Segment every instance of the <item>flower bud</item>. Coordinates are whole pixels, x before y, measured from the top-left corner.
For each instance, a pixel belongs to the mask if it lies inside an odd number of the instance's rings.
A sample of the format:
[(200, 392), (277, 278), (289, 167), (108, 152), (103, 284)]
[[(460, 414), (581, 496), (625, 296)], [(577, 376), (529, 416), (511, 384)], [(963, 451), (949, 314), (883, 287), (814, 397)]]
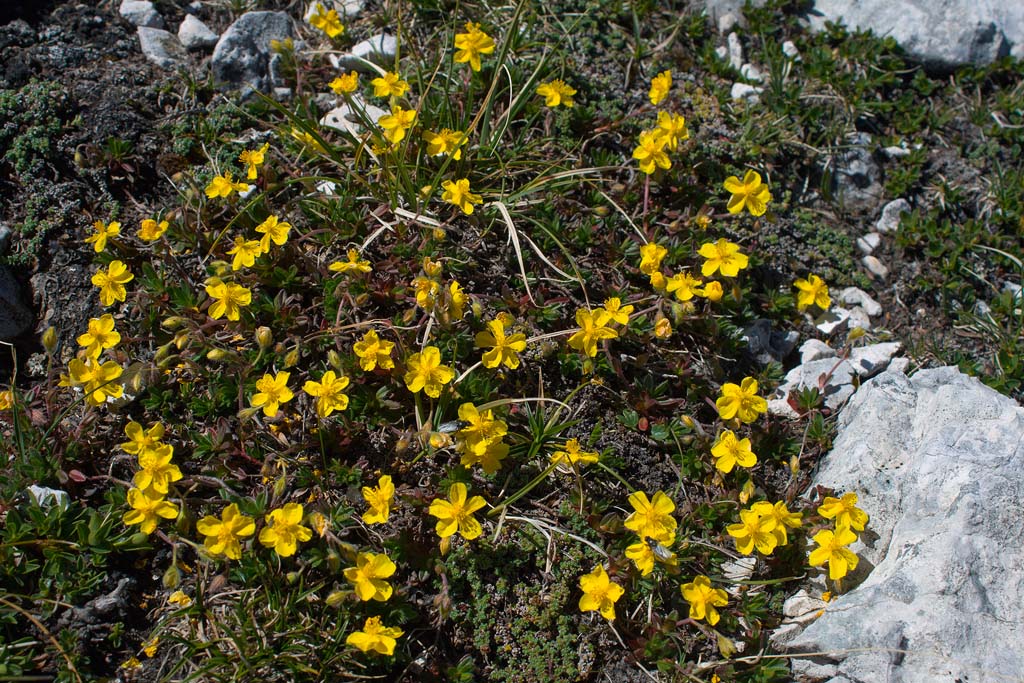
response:
[(344, 591), (337, 590), (330, 593), (327, 597), (325, 601), (328, 607), (336, 607), (343, 603), (348, 593)]
[(53, 355), (57, 345), (57, 336), (55, 328), (51, 326), (45, 330), (42, 336), (42, 343), (47, 353)]
[(257, 343), (261, 351), (264, 351), (270, 347), (273, 342), (273, 334), (269, 327), (265, 326), (260, 326), (255, 333)]
[(167, 318), (161, 323), (161, 327), (169, 331), (173, 331), (176, 330), (186, 323), (186, 319), (180, 316), (172, 316)]
[(214, 362), (225, 362), (233, 359), (234, 355), (232, 352), (218, 348), (214, 348), (206, 353), (206, 358)]
[(172, 590), (178, 587), (181, 579), (180, 572), (173, 562), (168, 569), (163, 573), (162, 582), (164, 587)]
[(328, 363), (338, 372), (342, 372), (342, 360), (339, 354), (333, 349), (328, 351), (327, 356)]
[(286, 354), (283, 363), (283, 367), (287, 369), (293, 367), (297, 365), (300, 359), (300, 354), (298, 348), (296, 348)]

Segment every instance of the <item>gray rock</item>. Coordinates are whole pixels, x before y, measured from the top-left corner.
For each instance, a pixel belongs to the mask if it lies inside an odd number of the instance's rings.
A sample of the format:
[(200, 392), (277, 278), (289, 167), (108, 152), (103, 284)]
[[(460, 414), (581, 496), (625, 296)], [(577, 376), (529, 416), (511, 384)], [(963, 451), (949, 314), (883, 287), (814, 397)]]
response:
[(864, 211), (877, 205), (883, 197), (884, 191), (881, 183), (882, 175), (881, 168), (875, 159), (871, 149), (872, 140), (869, 135), (862, 133), (853, 133), (847, 139), (849, 147), (830, 159), (833, 171), (832, 186), (833, 193), (842, 205), (854, 211)]
[(838, 300), (845, 304), (852, 306), (860, 306), (868, 316), (875, 317), (882, 313), (882, 306), (868, 294), (859, 288), (853, 287), (847, 287), (840, 291), (838, 296)]
[(911, 207), (909, 203), (906, 199), (901, 198), (890, 202), (883, 207), (880, 217), (876, 222), (875, 228), (877, 232), (884, 234), (894, 233), (899, 229), (902, 212), (911, 212)]
[(898, 357), (891, 360), (887, 369), (889, 372), (893, 372), (901, 374), (907, 374), (907, 371), (910, 367), (912, 361), (906, 357)]
[(865, 255), (861, 260), (862, 263), (869, 272), (875, 277), (882, 280), (887, 279), (890, 270), (876, 257), (872, 255)]
[(744, 79), (756, 83), (764, 83), (765, 78), (761, 71), (755, 66), (746, 62), (741, 68), (741, 74)]
[(853, 348), (848, 359), (859, 376), (866, 379), (875, 376), (887, 368), (892, 358), (901, 350), (902, 346), (899, 342), (886, 342)]
[(156, 9), (152, 2), (148, 0), (122, 0), (119, 9), (120, 16), (134, 25), (138, 27), (148, 27), (161, 29), (165, 27), (164, 20)]
[(744, 62), (743, 55), (743, 50), (741, 42), (736, 32), (731, 32), (727, 38), (727, 43), (730, 65), (737, 70), (741, 69)]
[(387, 67), (392, 67), (397, 51), (397, 40), (393, 35), (381, 33), (360, 42), (353, 46), (349, 53), (340, 56), (331, 55), (330, 60), (337, 69), (352, 69), (369, 73), (375, 73), (374, 69), (366, 63), (369, 62)]
[(890, 159), (896, 159), (903, 158), (910, 155), (912, 150), (901, 146), (888, 146), (882, 149), (882, 153)]
[(798, 49), (793, 41), (788, 40), (783, 42), (781, 48), (784, 55), (788, 58), (794, 61), (800, 61), (801, 57)]
[(17, 281), (7, 266), (0, 264), (0, 340), (11, 340), (26, 331), (32, 326), (34, 319), (32, 312), (25, 304), (22, 298), (21, 289)]
[(209, 48), (215, 46), (219, 38), (218, 34), (212, 30), (203, 22), (195, 16), (191, 14), (187, 14), (178, 29), (178, 36), (179, 40), (184, 47), (189, 50), (197, 50)]
[[(1022, 285), (1013, 282), (1008, 281), (1004, 282), (1003, 291), (1010, 293), (1014, 300), (1018, 302), (1022, 299)], [(0, 245), (0, 253), (3, 253), (4, 249)], [(2, 228), (0, 228), (0, 232), (2, 232)]]
[(799, 339), (799, 333), (792, 330), (784, 333), (772, 329), (771, 322), (765, 318), (756, 320), (744, 330), (743, 340), (747, 342), (747, 347), (750, 352), (760, 364), (765, 365), (773, 361), (782, 361), (793, 351)]
[[(768, 411), (773, 414), (796, 419), (797, 414), (787, 402), (789, 392), (811, 387), (818, 388), (824, 399), (824, 406), (835, 411), (844, 404), (854, 393), (855, 389), (852, 383), (856, 373), (849, 361), (826, 358), (802, 364), (792, 369), (786, 376), (783, 383), (768, 400)], [(823, 388), (819, 383), (823, 378), (827, 378)]]
[(278, 79), (271, 69), (271, 40), (282, 40), (295, 36), (291, 18), (285, 12), (258, 11), (245, 13), (230, 25), (218, 41), (214, 50), (211, 65), (214, 78), (220, 84), (228, 89), (245, 87), (269, 93), (274, 85), (279, 85)]
[(877, 232), (870, 232), (857, 239), (856, 244), (859, 250), (866, 255), (870, 254), (881, 245), (881, 234)]
[(358, 135), (362, 128), (364, 120), (368, 119), (372, 124), (377, 124), (381, 117), (386, 116), (388, 112), (376, 106), (367, 103), (357, 95), (352, 95), (351, 100), (354, 106), (350, 107), (349, 103), (344, 103), (326, 113), (320, 121), (320, 125), (347, 132), (354, 136)]
[(952, 367), (921, 371), (911, 377), (890, 370), (865, 383), (838, 417), (839, 430), (831, 453), (822, 460), (813, 484), (858, 494), (858, 505), (870, 515), (869, 530), (850, 548), (860, 556), (863, 581), (827, 604), (823, 613), (787, 644), (792, 652), (829, 652), (829, 657), (811, 659), (819, 679), (920, 683), (1013, 680), (1024, 670), (1024, 623), (1019, 614), (1020, 591), (1024, 581), (1024, 528), (1017, 513), (1024, 496), (1024, 408)]
[(722, 61), (728, 61), (728, 48), (725, 46), (720, 46), (715, 48), (715, 53), (718, 58)]
[(826, 22), (843, 23), (849, 27), (872, 31), (880, 36), (892, 36), (911, 58), (933, 73), (946, 73), (959, 66), (970, 64), (988, 64), (1011, 53), (1018, 58), (1024, 56), (1024, 3), (1008, 0), (816, 0), (809, 17), (813, 29), (822, 30)]
[(169, 32), (162, 29), (139, 26), (137, 30), (141, 50), (148, 60), (165, 69), (175, 69), (186, 64), (187, 56), (184, 49), (176, 37)]
[(10, 227), (5, 224), (0, 224), (0, 255), (3, 255), (7, 253), (10, 247), (11, 240), (13, 233)]
[(759, 94), (763, 92), (763, 88), (743, 83), (737, 82), (732, 85), (731, 92), (731, 98), (735, 101), (745, 101), (751, 104), (758, 104), (760, 100)]
[(858, 327), (866, 331), (872, 330), (872, 325), (870, 317), (864, 309), (860, 306), (854, 306), (849, 311), (849, 317), (847, 320), (847, 326), (851, 329)]
[[(724, 14), (733, 14), (737, 19), (741, 26), (746, 26), (743, 10), (748, 0), (704, 0), (703, 4), (708, 15), (715, 26)], [(751, 6), (757, 8), (763, 7), (767, 0), (750, 0)]]
[(816, 339), (809, 339), (800, 347), (801, 363), (804, 364), (809, 362), (826, 358), (834, 358), (836, 355), (836, 351), (823, 341)]
[(728, 12), (718, 17), (717, 23), (718, 31), (722, 34), (728, 34), (739, 25), (739, 19), (733, 12)]

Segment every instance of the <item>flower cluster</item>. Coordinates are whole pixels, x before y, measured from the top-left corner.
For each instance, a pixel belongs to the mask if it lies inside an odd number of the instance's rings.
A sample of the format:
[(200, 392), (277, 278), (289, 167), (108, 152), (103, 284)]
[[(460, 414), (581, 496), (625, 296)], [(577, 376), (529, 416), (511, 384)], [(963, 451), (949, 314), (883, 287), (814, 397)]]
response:
[(810, 553), (809, 562), (811, 566), (820, 566), (827, 563), (829, 567), (829, 578), (837, 582), (858, 566), (859, 557), (846, 547), (858, 540), (854, 531), (863, 531), (868, 521), (868, 515), (856, 505), (859, 499), (855, 493), (849, 492), (838, 498), (827, 496), (818, 508), (818, 512), (823, 518), (834, 520), (834, 528), (817, 532), (811, 539), (819, 546)]
[(755, 503), (748, 509), (740, 511), (740, 522), (727, 526), (726, 531), (734, 539), (738, 552), (749, 556), (755, 549), (763, 555), (768, 556), (777, 548), (788, 544), (787, 528), (799, 528), (802, 523), (802, 513), (790, 512), (784, 500), (773, 504), (763, 501)]
[(462, 428), (456, 433), (457, 439), (456, 450), (461, 453), (461, 464), (467, 467), (478, 465), (488, 474), (493, 474), (499, 470), (502, 462), (508, 455), (509, 446), (502, 441), (508, 430), (507, 423), (494, 417), (491, 409), (480, 411), (471, 403), (464, 403), (459, 407), (458, 415)]
[(171, 483), (181, 480), (183, 475), (178, 467), (171, 462), (173, 455), (173, 446), (162, 441), (166, 428), (160, 423), (156, 423), (147, 430), (140, 424), (132, 421), (124, 428), (128, 441), (120, 445), (123, 451), (136, 457), (139, 468), (133, 479), (133, 488), (128, 491), (127, 498), (131, 510), (123, 515), (124, 523), (131, 526), (139, 524), (141, 532), (148, 535), (154, 532), (161, 518), (172, 519), (178, 516), (179, 509), (177, 505), (166, 500)]

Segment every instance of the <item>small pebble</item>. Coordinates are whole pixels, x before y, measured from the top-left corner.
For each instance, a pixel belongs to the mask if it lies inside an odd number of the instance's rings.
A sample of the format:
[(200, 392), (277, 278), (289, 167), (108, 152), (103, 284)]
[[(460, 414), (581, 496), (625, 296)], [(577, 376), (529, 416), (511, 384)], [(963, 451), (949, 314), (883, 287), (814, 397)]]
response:
[(759, 95), (763, 90), (763, 88), (743, 83), (738, 82), (733, 84), (731, 91), (731, 98), (735, 101), (746, 101), (752, 104), (757, 104), (760, 100)]
[(737, 70), (741, 68), (744, 62), (742, 45), (736, 32), (731, 32), (727, 38), (727, 42), (730, 65)]
[(800, 53), (793, 41), (786, 40), (782, 45), (782, 51), (785, 56), (794, 61), (800, 61)]
[(847, 287), (840, 292), (837, 298), (841, 302), (847, 305), (854, 306), (860, 306), (869, 316), (874, 317), (881, 315), (883, 309), (881, 305), (867, 293), (860, 289), (855, 287)]
[(876, 231), (883, 234), (895, 232), (899, 229), (901, 213), (911, 211), (911, 207), (909, 203), (906, 199), (900, 198), (888, 203), (883, 209), (880, 217), (876, 223)]
[(881, 243), (881, 234), (877, 232), (870, 232), (857, 239), (856, 245), (860, 251), (866, 255), (871, 254)]
[(872, 275), (879, 279), (886, 279), (889, 273), (889, 269), (876, 257), (872, 255), (865, 255), (861, 261), (862, 263)]

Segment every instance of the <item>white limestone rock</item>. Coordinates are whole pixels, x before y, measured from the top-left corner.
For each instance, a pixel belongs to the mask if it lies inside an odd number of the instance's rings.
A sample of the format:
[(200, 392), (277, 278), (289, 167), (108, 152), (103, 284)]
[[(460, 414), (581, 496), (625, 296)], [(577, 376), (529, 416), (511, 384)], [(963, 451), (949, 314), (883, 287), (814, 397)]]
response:
[(180, 25), (178, 31), (178, 39), (187, 50), (200, 50), (214, 47), (218, 41), (219, 35), (211, 29), (195, 15), (187, 14)]

